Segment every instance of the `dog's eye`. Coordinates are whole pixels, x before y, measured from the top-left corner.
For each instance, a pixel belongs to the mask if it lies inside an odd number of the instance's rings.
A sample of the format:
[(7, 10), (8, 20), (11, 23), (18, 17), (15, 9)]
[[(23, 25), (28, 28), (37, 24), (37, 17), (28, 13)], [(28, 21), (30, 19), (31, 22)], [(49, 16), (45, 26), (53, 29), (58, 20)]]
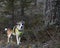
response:
[(22, 25), (23, 25), (23, 24), (22, 23)]
[(23, 25), (23, 24), (22, 23), (22, 25)]

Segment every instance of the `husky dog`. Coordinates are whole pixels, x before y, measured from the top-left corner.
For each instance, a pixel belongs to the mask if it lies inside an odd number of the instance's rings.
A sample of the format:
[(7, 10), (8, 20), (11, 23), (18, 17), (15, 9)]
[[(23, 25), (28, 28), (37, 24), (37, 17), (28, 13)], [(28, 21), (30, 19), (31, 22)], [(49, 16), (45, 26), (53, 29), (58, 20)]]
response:
[(17, 46), (18, 44), (19, 46), (21, 37), (20, 34), (21, 36), (23, 32), (22, 31), (24, 28), (24, 22), (20, 21), (22, 22), (18, 22), (17, 25), (14, 26), (13, 29), (7, 28), (5, 28), (5, 31), (7, 31), (7, 35), (8, 39), (7, 38), (9, 44), (9, 40), (11, 37), (11, 35), (16, 35)]

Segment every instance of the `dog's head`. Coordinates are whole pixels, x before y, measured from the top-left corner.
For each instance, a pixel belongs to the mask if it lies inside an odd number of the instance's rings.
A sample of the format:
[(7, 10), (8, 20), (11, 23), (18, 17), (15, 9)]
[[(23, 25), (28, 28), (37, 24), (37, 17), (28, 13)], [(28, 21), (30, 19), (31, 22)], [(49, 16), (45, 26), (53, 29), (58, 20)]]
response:
[(23, 30), (24, 28), (24, 26), (25, 22), (23, 21), (19, 21), (21, 22), (18, 22), (16, 26), (19, 30)]

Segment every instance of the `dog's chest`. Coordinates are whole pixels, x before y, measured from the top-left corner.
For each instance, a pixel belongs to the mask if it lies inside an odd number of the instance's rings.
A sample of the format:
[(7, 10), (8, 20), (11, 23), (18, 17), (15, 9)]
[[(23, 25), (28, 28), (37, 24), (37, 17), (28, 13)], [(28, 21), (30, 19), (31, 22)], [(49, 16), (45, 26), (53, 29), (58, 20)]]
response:
[(16, 35), (21, 35), (22, 33), (22, 31), (21, 31), (16, 28), (15, 27), (15, 31), (14, 29), (12, 33), (14, 35), (18, 34)]

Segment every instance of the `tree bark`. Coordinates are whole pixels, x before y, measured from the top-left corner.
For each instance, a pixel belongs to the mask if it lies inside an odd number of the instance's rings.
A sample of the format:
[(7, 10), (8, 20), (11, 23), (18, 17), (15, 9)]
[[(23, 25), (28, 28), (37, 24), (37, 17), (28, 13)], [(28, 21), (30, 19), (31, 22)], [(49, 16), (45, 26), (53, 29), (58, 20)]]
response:
[(23, 20), (24, 16), (24, 4), (23, 0), (21, 0), (21, 20)]

